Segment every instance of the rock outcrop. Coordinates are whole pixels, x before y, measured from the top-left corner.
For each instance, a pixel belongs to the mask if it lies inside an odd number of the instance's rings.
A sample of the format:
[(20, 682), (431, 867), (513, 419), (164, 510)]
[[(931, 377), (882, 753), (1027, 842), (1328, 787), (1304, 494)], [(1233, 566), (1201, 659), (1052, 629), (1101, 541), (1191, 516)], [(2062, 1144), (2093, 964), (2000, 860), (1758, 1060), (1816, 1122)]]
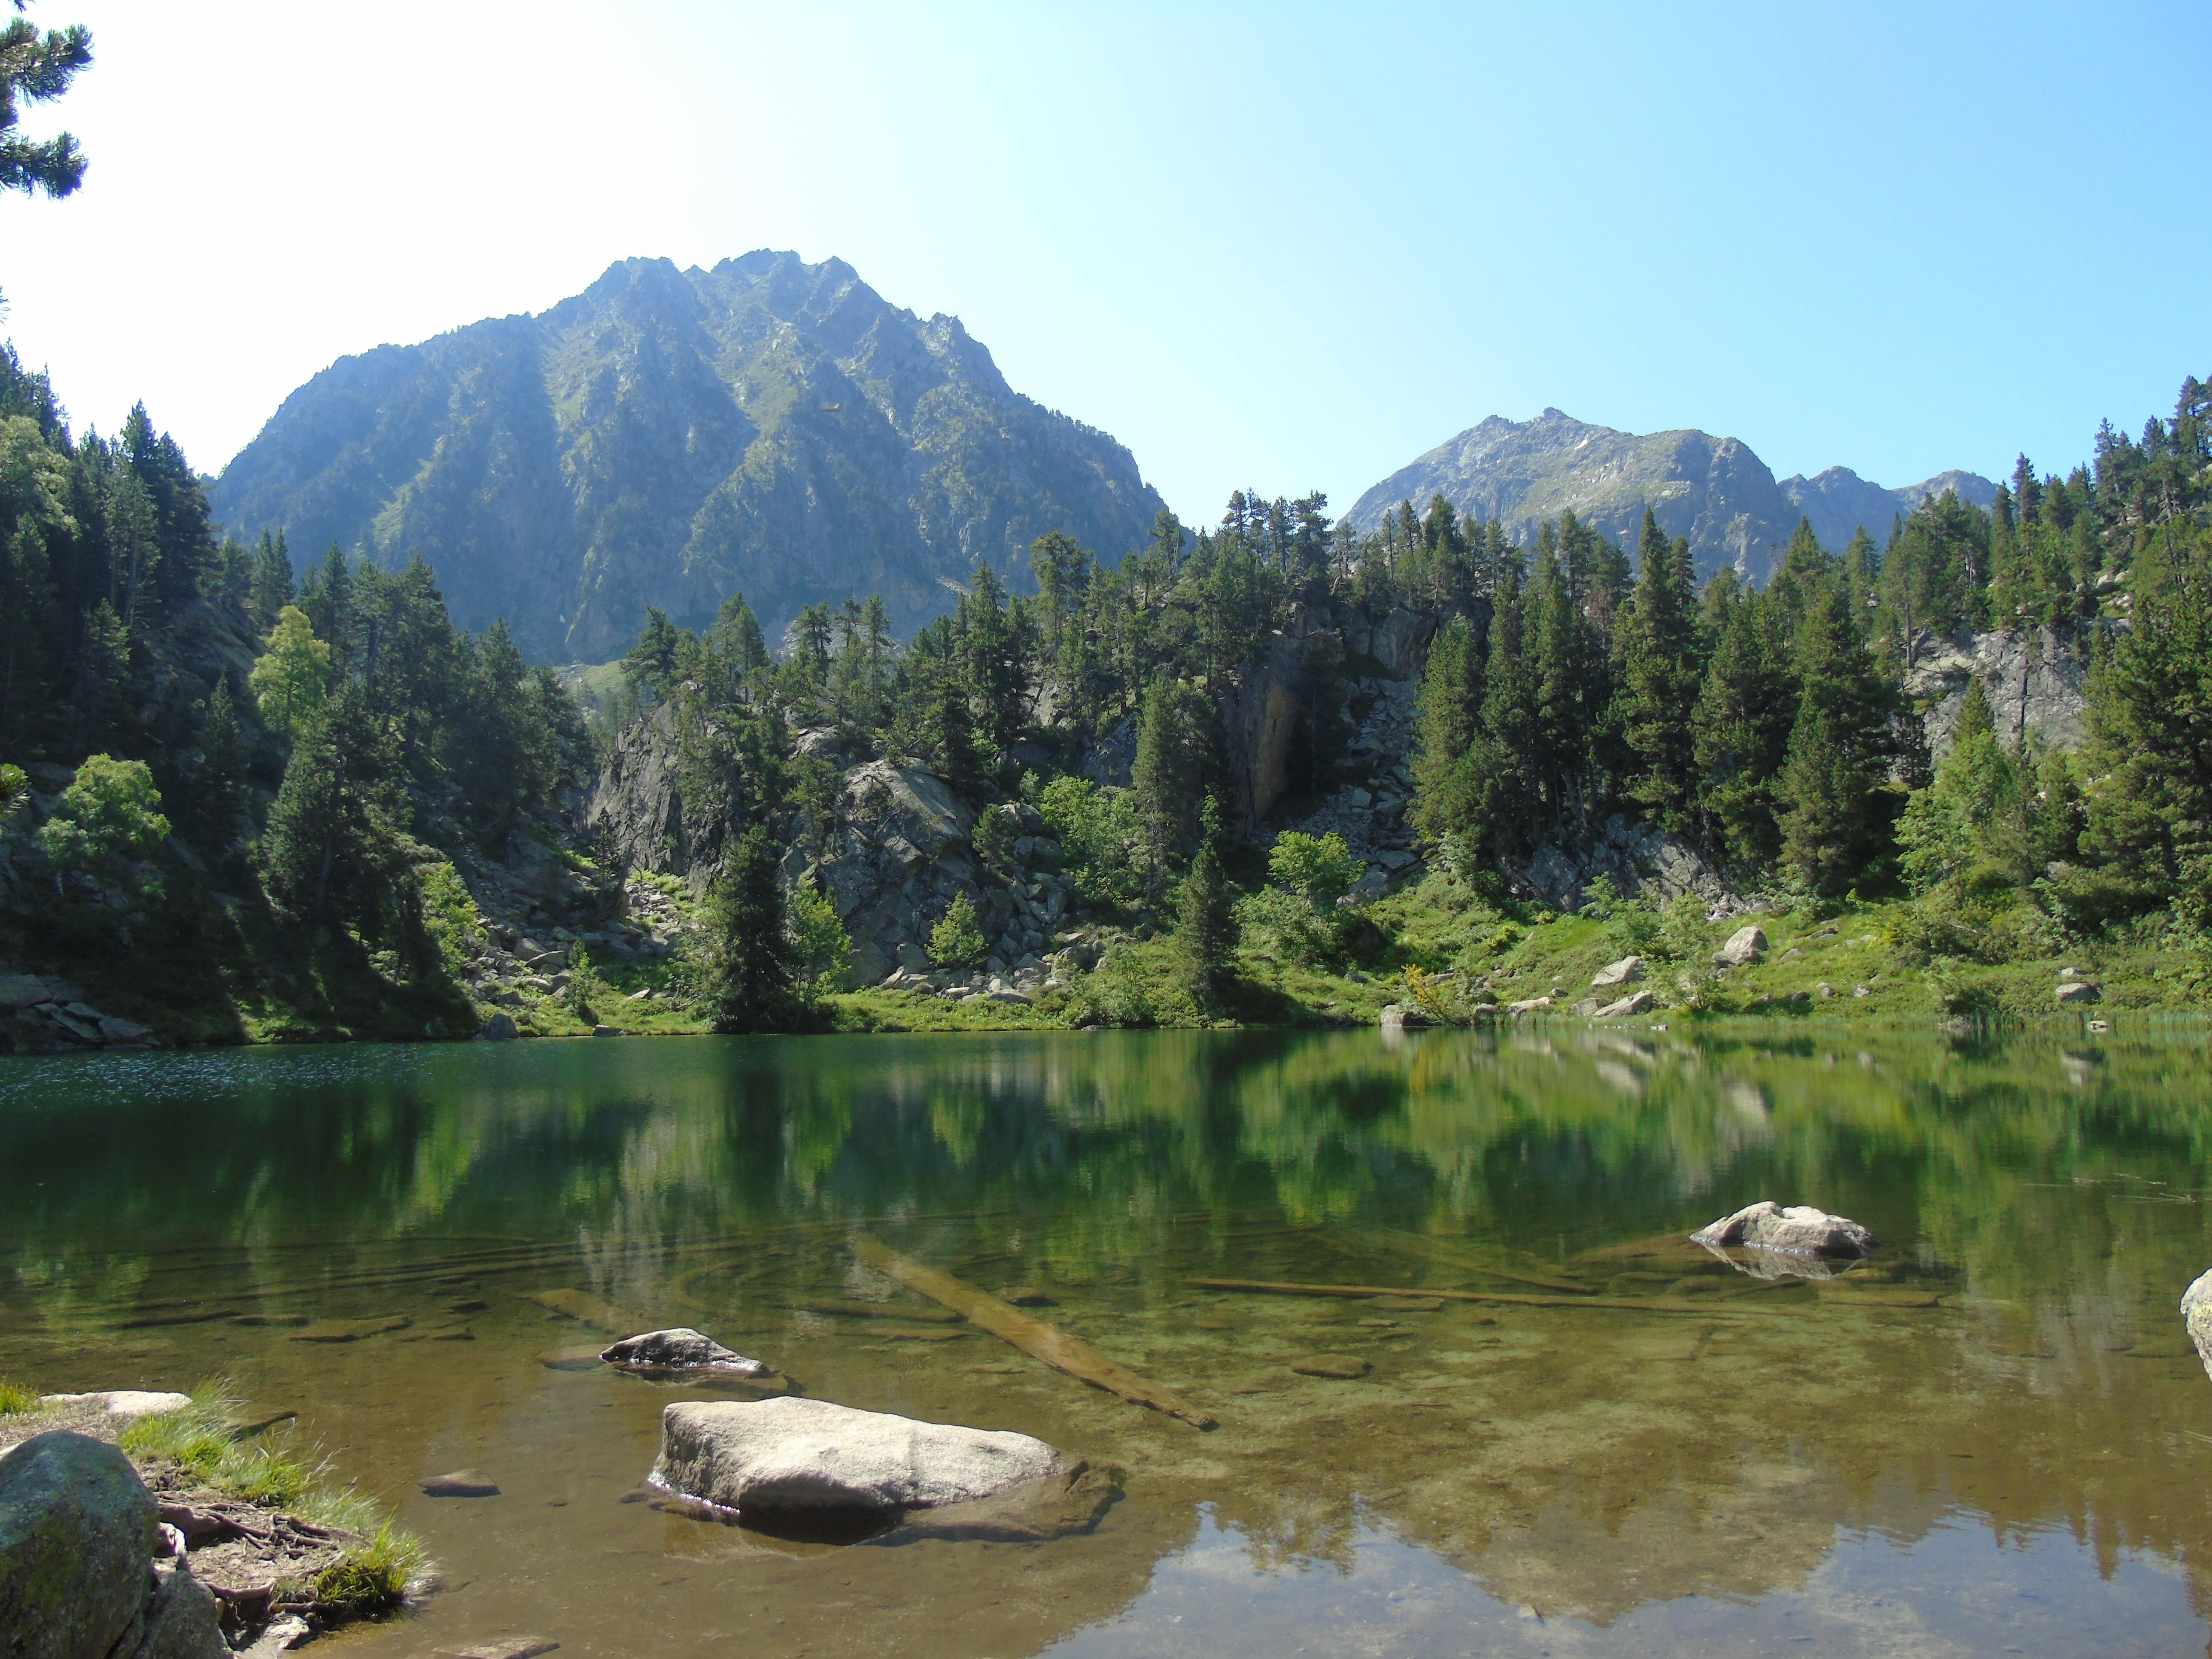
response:
[(1022, 1434), (931, 1423), (788, 1395), (763, 1402), (672, 1403), (663, 1413), (663, 1443), (651, 1478), (659, 1486), (746, 1516), (898, 1516), (909, 1510), (935, 1509), (999, 1498), (1019, 1489), (1062, 1492), (1079, 1464), (1043, 1442)]
[(1587, 884), (1604, 874), (1623, 895), (1646, 898), (1661, 906), (1687, 892), (1714, 903), (1731, 896), (1721, 877), (1690, 844), (1654, 825), (1615, 814), (1571, 848), (1547, 842), (1510, 881), (1513, 891), (1568, 910), (1580, 908)]
[(1694, 1242), (1718, 1250), (1737, 1247), (1828, 1258), (1858, 1257), (1871, 1254), (1877, 1243), (1870, 1231), (1856, 1222), (1808, 1206), (1783, 1206), (1764, 1200), (1708, 1225), (1691, 1236)]
[(1948, 637), (1924, 638), (1917, 646), (1917, 660), (1906, 679), (1907, 691), (1928, 707), (1923, 720), (1931, 757), (1938, 762), (1948, 752), (1970, 680), (1979, 678), (1999, 734), (2010, 744), (2033, 732), (2051, 749), (2078, 749), (2088, 737), (2087, 681), (2094, 630), (2110, 623), (2082, 623), (2056, 629), (2012, 629), (1978, 633), (1964, 629)]
[(228, 1659), (215, 1599), (163, 1542), (155, 1501), (124, 1455), (113, 1446), (65, 1430), (36, 1436), (0, 1458), (0, 1634), (12, 1659)]

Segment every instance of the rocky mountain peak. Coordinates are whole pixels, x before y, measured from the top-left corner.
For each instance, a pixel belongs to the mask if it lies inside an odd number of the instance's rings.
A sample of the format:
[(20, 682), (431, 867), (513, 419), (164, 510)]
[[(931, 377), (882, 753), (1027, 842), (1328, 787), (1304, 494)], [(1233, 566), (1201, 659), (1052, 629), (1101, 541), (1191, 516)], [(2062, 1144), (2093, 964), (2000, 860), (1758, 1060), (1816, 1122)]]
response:
[(1861, 523), (1881, 538), (1895, 517), (1948, 487), (1984, 507), (1994, 498), (1994, 484), (1969, 472), (1948, 472), (1904, 489), (1886, 490), (1843, 467), (1780, 482), (1741, 440), (1687, 428), (1640, 434), (1583, 422), (1550, 406), (1525, 422), (1492, 415), (1431, 450), (1363, 493), (1347, 516), (1356, 530), (1378, 528), (1383, 514), (1406, 500), (1422, 508), (1438, 493), (1475, 518), (1503, 520), (1516, 542), (1527, 543), (1541, 523), (1569, 510), (1632, 550), (1647, 506), (1669, 535), (1689, 538), (1701, 580), (1726, 563), (1754, 581), (1763, 580), (1802, 516), (1826, 545), (1840, 550)]
[(1027, 547), (1039, 534), (1063, 529), (1111, 560), (1142, 543), (1161, 502), (1123, 446), (1012, 391), (988, 350), (951, 315), (923, 319), (882, 298), (847, 262), (760, 249), (703, 270), (642, 257), (617, 262), (586, 290), (539, 313), (485, 320), (422, 343), (343, 357), (292, 394), (210, 492), (217, 517), (242, 538), (281, 526), (303, 561), (334, 541), (395, 565), (420, 554), (434, 568), (457, 623), (474, 630), (503, 616), (528, 653), (550, 660), (604, 659), (626, 648), (650, 605), (690, 625), (709, 623), (724, 596), (743, 590), (773, 637), (805, 603), (879, 592), (902, 632), (928, 619), (983, 559), (1016, 587), (1028, 586)]

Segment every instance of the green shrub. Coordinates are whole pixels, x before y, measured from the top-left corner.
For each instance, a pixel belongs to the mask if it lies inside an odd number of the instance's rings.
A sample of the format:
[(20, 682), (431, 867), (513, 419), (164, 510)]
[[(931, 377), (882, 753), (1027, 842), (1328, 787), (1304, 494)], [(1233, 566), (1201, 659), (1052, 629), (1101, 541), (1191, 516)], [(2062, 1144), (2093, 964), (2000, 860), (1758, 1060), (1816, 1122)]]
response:
[(988, 955), (988, 945), (981, 931), (974, 906), (964, 894), (957, 894), (945, 915), (933, 927), (927, 944), (931, 960), (944, 967), (972, 967), (981, 963)]
[(170, 819), (161, 813), (161, 799), (145, 762), (115, 760), (104, 753), (88, 756), (58, 801), (53, 814), (38, 833), (40, 848), (56, 866), (70, 870), (98, 870), (151, 857), (171, 831)]
[(988, 806), (980, 814), (970, 842), (981, 865), (1002, 879), (1010, 878), (1014, 866), (1014, 845), (1019, 836), (1018, 819), (1012, 810)]
[(1146, 896), (1150, 870), (1149, 844), (1133, 791), (1098, 787), (1080, 777), (1061, 777), (1045, 786), (1038, 798), (1038, 808), (1062, 848), (1067, 872), (1078, 892), (1090, 903), (1124, 909), (1139, 904)]
[(449, 862), (417, 866), (424, 927), (436, 948), (447, 976), (458, 979), (465, 974), (484, 940), (480, 915), (465, 884)]
[(1234, 914), (1245, 950), (1262, 956), (1283, 959), (1308, 968), (1338, 959), (1342, 951), (1338, 920), (1333, 910), (1326, 913), (1304, 895), (1270, 885), (1248, 896), (1236, 903)]
[(569, 981), (562, 994), (562, 999), (572, 1015), (586, 1024), (597, 1024), (597, 1002), (607, 988), (596, 973), (587, 950), (578, 941), (570, 950)]
[(790, 927), (800, 969), (819, 993), (825, 994), (844, 988), (849, 971), (852, 954), (851, 939), (832, 902), (811, 877), (794, 887), (789, 902)]
[(1152, 988), (1133, 959), (1119, 953), (1075, 982), (1072, 996), (1072, 1018), (1075, 1024), (1095, 1024), (1132, 1029), (1149, 1028), (1159, 1023), (1159, 1009)]
[(1269, 879), (1317, 907), (1331, 906), (1366, 872), (1364, 861), (1353, 854), (1341, 836), (1333, 830), (1320, 838), (1293, 831), (1279, 835), (1268, 857)]

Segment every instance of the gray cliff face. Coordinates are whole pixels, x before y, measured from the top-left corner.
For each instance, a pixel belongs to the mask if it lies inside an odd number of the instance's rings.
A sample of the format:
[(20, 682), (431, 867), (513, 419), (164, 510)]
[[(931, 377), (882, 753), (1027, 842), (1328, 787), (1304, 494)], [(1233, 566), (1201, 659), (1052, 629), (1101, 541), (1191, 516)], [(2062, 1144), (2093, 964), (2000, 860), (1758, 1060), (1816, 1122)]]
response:
[(2094, 630), (2102, 627), (2110, 637), (2111, 623), (2080, 623), (2057, 628), (1960, 634), (1924, 641), (1905, 684), (1911, 695), (1924, 706), (1923, 723), (1931, 757), (1938, 762), (1948, 753), (1971, 679), (1980, 678), (2000, 737), (2010, 746), (2033, 737), (2048, 750), (2076, 750), (2090, 737), (2087, 684)]
[(1994, 484), (1969, 474), (1948, 473), (1905, 490), (1885, 491), (1844, 469), (1778, 483), (1765, 464), (1742, 441), (1688, 429), (1638, 435), (1574, 420), (1554, 408), (1521, 423), (1493, 416), (1428, 453), (1363, 493), (1347, 517), (1356, 530), (1373, 530), (1388, 510), (1407, 500), (1421, 509), (1438, 492), (1475, 518), (1503, 520), (1514, 540), (1526, 543), (1541, 523), (1568, 510), (1632, 551), (1647, 506), (1668, 533), (1689, 539), (1701, 580), (1726, 564), (1753, 581), (1764, 581), (1802, 516), (1810, 517), (1825, 545), (1839, 550), (1861, 521), (1881, 539), (1895, 515), (1949, 483), (1984, 507), (1994, 497)]
[(281, 526), (302, 563), (331, 543), (369, 545), (387, 566), (421, 555), (434, 569), (458, 624), (473, 630), (503, 615), (527, 653), (542, 659), (605, 659), (628, 647), (650, 604), (685, 624), (708, 623), (723, 596), (743, 590), (773, 638), (802, 605), (880, 592), (902, 632), (943, 610), (980, 561), (1026, 588), (1028, 544), (1049, 530), (1065, 530), (1111, 560), (1142, 543), (1162, 502), (1114, 439), (1017, 394), (954, 317), (919, 318), (884, 301), (843, 264), (760, 251), (704, 270), (644, 258), (617, 264), (589, 289), (541, 314), (486, 320), (414, 346), (386, 346), (337, 362), (291, 395), (210, 491), (216, 517), (241, 538)]

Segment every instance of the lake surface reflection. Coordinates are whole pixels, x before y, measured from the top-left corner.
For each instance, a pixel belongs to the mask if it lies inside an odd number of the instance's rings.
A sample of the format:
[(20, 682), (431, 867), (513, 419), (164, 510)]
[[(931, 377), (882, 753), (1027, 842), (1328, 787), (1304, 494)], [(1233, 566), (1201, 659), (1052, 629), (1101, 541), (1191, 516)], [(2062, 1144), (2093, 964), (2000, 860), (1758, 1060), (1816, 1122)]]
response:
[[(218, 1372), (253, 1401), (299, 1412), (294, 1432), (428, 1538), (449, 1583), (416, 1618), (336, 1644), (394, 1656), (527, 1630), (586, 1655), (738, 1638), (750, 1655), (1488, 1654), (2203, 1652), (2212, 1545), (2212, 1391), (2174, 1308), (2211, 1257), (2212, 1073), (2201, 1041), (1955, 1049), (1933, 1042), (1427, 1034), (1391, 1046), (1366, 1032), (670, 1040), (122, 1056), (0, 1061), (0, 1370), (55, 1389), (182, 1386)], [(702, 1328), (844, 1404), (1026, 1431), (1126, 1472), (1126, 1495), (1092, 1534), (1048, 1544), (800, 1545), (624, 1504), (656, 1451), (660, 1407), (698, 1394), (539, 1360), (596, 1336), (532, 1297), (560, 1289)], [(851, 1249), (863, 1234), (987, 1290), (1035, 1286), (1054, 1304), (1036, 1310), (1218, 1419), (1206, 1434), (1050, 1370), (980, 1330), (818, 1311), (830, 1301), (919, 1304)], [(1853, 1215), (1883, 1240), (1875, 1261), (1831, 1283), (1757, 1281), (1683, 1243), (1691, 1228), (1762, 1196)], [(1203, 1279), (1479, 1291), (1495, 1302), (1326, 1299), (1194, 1285)], [(495, 1475), (498, 1498), (431, 1500), (415, 1482), (464, 1466)], [(395, 1327), (342, 1344), (300, 1340), (301, 1322), (362, 1319)], [(1293, 1372), (1318, 1353), (1367, 1361), (1356, 1380)]]

